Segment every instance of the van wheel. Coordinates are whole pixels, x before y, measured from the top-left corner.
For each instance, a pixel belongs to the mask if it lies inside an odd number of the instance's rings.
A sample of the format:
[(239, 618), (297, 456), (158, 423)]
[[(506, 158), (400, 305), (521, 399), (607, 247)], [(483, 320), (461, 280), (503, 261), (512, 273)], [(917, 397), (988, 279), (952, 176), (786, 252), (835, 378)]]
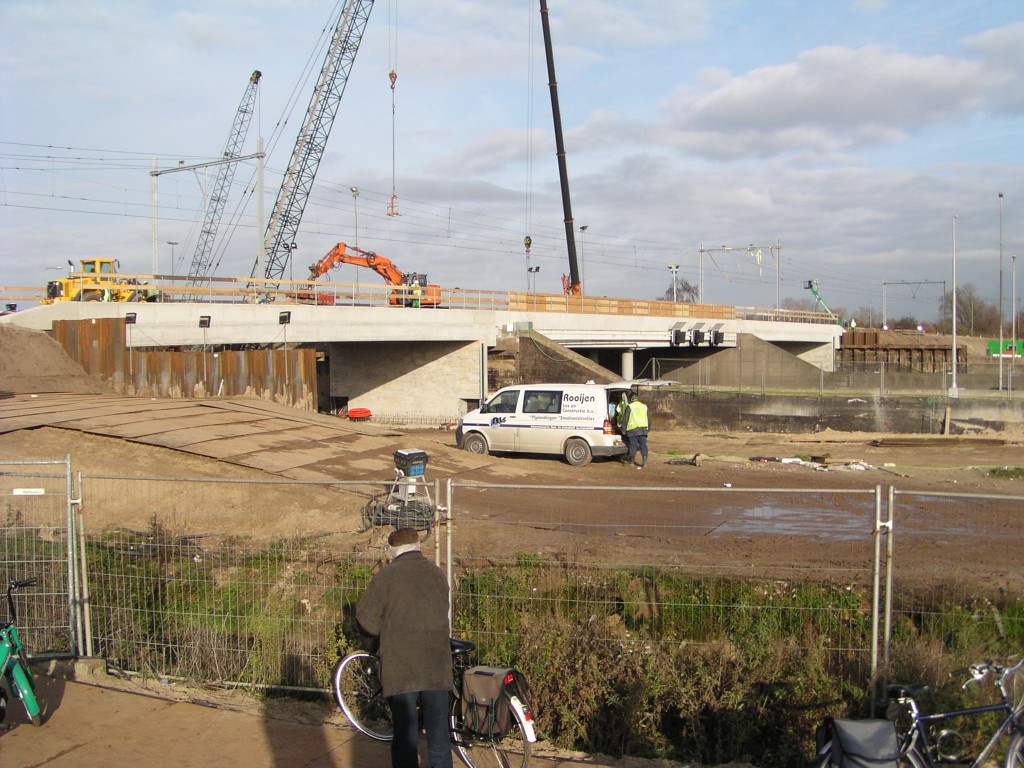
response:
[(571, 438), (566, 444), (564, 454), (567, 461), (570, 465), (577, 466), (582, 466), (588, 464), (592, 458), (592, 453), (590, 447), (586, 441), (580, 438)]
[(481, 455), (488, 455), (488, 449), (487, 443), (484, 437), (476, 432), (465, 436), (463, 443), (463, 448), (468, 452)]

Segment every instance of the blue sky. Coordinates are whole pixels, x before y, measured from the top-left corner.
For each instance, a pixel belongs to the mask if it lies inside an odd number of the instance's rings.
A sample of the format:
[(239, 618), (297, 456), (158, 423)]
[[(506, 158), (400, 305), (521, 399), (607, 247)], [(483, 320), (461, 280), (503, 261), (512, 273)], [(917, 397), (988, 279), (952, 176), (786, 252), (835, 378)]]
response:
[[(957, 215), (957, 277), (994, 302), (998, 295), (1001, 191), (1004, 299), (1009, 316), (1012, 254), (1024, 250), (1024, 6), (1017, 0), (991, 2), (866, 0), (819, 2), (732, 0), (549, 0), (573, 209), (585, 294), (648, 298), (665, 294), (672, 264), (712, 302), (770, 308), (778, 298), (810, 299), (802, 285), (813, 278), (827, 302), (852, 314), (887, 299), (887, 314), (935, 319), (943, 282), (951, 278), (952, 216)], [(259, 103), (243, 151), (254, 153), (258, 134), (267, 144), (266, 209), (270, 211), (320, 64), (322, 32), (332, 24), (336, 5), (308, 0), (168, 2), (5, 0), (0, 9), (0, 285), (42, 285), (70, 258), (112, 254), (127, 272), (151, 272), (150, 167), (209, 161), (220, 154), (251, 71), (263, 71)], [(304, 219), (292, 272), (297, 279), (338, 240), (372, 249), (444, 286), (498, 290), (527, 288), (524, 235), (530, 234), (538, 290), (556, 293), (568, 268), (538, 0), (376, 0)], [(165, 174), (159, 186), (158, 253), (161, 273), (170, 270), (173, 240), (177, 275), (189, 271), (211, 172)], [(255, 164), (239, 166), (215, 253), (217, 276), (249, 276), (260, 227), (252, 194)], [(373, 282), (377, 276), (344, 266), (330, 279)], [(746, 245), (775, 246), (757, 263)], [(385, 215), (392, 190), (397, 194), (399, 216)], [(399, 75), (393, 95), (387, 76), (392, 67)]]

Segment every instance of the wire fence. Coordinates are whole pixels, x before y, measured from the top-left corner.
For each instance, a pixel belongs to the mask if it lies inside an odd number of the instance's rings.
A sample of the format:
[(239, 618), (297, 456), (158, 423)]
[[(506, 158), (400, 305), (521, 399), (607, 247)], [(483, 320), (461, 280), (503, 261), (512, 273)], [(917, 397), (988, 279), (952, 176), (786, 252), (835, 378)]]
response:
[[(557, 622), (607, 645), (637, 641), (672, 648), (719, 644), (725, 634), (785, 632), (795, 651), (831, 654), (848, 669), (851, 684), (861, 684), (886, 663), (893, 645), (923, 621), (964, 631), (986, 621), (1024, 637), (1023, 618), (993, 610), (992, 593), (1023, 597), (1019, 544), (1024, 538), (1024, 497), (928, 493), (891, 489), (812, 489), (549, 486), (453, 482), (417, 486), (409, 496), (407, 481), (240, 480), (79, 475), (81, 512), (71, 513), (70, 474), (40, 472), (38, 467), (3, 465), (5, 579), (44, 575), (46, 587), (25, 598), (26, 643), (34, 653), (55, 648), (106, 658), (126, 670), (147, 674), (262, 686), (324, 690), (334, 662), (354, 645), (353, 609), (374, 571), (383, 561), (386, 535), (396, 524), (420, 527), (426, 553), (451, 573), (454, 629), (478, 642), (486, 662), (514, 662), (515, 640)], [(948, 613), (921, 599), (925, 590), (947, 594)], [(44, 629), (32, 618), (36, 609), (63, 622)], [(956, 565), (936, 578), (936, 559)], [(64, 596), (61, 606), (42, 600), (42, 594)], [(45, 486), (46, 493), (33, 495), (15, 490)], [(87, 536), (77, 540), (74, 529), (88, 525)]]
[(12, 581), (36, 577), (37, 585), (15, 592), (18, 631), (23, 642), (38, 655), (69, 655), (77, 651), (81, 613), (74, 596), (77, 592), (73, 581), (77, 574), (77, 541), (72, 512), (72, 481), (70, 457), (60, 460), (45, 461), (0, 459), (0, 497), (3, 501), (3, 516), (0, 531), (0, 591)]

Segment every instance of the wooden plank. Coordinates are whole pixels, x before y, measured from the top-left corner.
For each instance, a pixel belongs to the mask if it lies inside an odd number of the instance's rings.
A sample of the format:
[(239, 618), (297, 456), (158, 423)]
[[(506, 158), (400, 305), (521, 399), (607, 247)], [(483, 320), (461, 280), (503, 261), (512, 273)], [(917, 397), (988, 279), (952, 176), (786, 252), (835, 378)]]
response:
[(137, 441), (186, 451), (200, 455), (205, 455), (202, 446), (225, 438), (233, 438), (260, 433), (262, 430), (251, 422), (237, 422), (235, 423), (221, 423), (189, 428), (173, 430), (156, 435), (147, 436), (144, 440)]

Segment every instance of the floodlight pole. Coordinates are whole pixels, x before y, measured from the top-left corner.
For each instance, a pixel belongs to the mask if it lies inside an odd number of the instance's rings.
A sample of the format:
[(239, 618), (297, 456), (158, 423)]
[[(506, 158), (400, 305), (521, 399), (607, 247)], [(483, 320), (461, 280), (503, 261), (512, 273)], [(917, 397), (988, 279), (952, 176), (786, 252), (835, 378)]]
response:
[(950, 398), (958, 398), (957, 373), (957, 304), (956, 281), (956, 228), (957, 214), (954, 213), (952, 219), (952, 278), (951, 301), (952, 325), (952, 355), (951, 360), (952, 376), (949, 394)]

